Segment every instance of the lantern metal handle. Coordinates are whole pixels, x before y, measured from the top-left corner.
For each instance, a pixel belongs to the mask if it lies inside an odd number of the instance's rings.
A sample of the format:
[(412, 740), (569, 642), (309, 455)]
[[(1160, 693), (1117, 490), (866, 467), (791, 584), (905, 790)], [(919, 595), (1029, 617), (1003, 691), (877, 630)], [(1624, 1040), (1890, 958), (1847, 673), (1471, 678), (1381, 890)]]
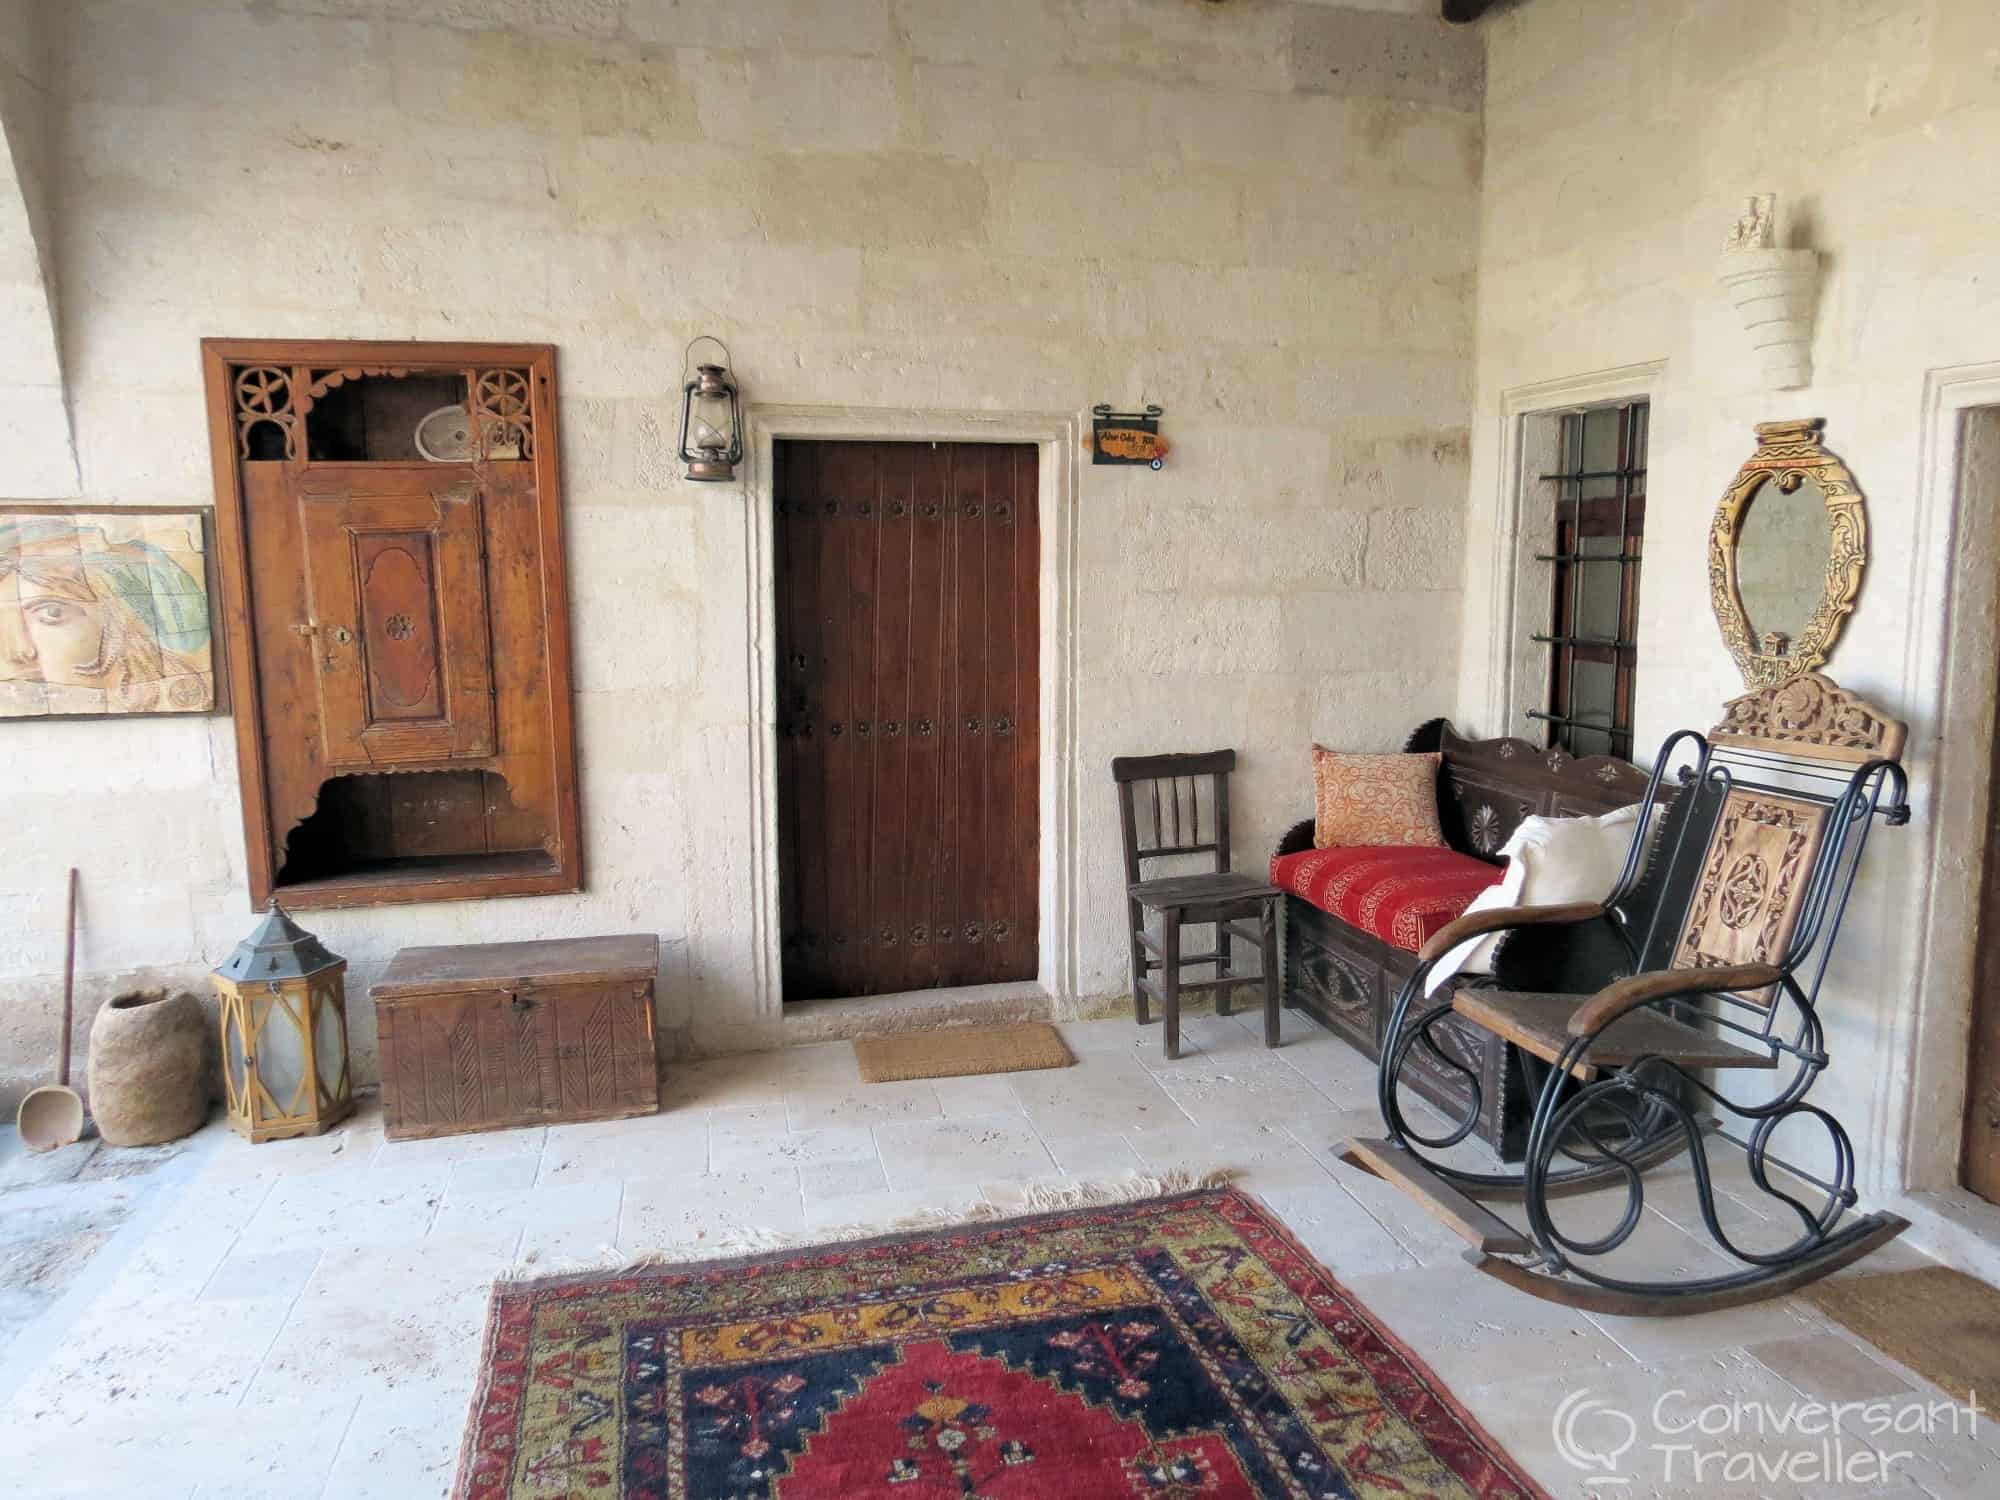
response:
[(733, 366), (733, 356), (725, 342), (713, 335), (699, 335), (689, 342), (684, 350), (683, 372), (684, 380), (695, 369), (691, 357), (693, 348), (699, 343), (708, 342), (716, 344), (723, 352), (724, 357), (722, 363), (723, 368), (730, 370)]

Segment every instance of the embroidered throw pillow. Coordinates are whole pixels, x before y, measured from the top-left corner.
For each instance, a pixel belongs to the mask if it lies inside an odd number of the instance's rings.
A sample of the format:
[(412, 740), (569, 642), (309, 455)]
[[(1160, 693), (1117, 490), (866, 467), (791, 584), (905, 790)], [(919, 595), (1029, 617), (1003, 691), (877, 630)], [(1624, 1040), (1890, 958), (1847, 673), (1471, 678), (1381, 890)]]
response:
[(1444, 847), (1435, 795), (1440, 754), (1345, 754), (1315, 744), (1312, 751), (1316, 810), (1315, 848), (1390, 845)]

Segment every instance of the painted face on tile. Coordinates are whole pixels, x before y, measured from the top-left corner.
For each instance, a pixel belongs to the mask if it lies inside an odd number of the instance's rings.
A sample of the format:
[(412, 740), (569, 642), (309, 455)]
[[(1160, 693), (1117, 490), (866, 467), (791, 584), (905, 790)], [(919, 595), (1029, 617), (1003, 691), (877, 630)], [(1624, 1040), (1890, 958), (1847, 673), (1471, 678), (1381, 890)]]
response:
[(25, 557), (0, 603), (0, 676), (10, 680), (36, 680), (64, 686), (96, 686), (106, 672), (106, 603), (94, 594), (82, 569), (38, 566)]

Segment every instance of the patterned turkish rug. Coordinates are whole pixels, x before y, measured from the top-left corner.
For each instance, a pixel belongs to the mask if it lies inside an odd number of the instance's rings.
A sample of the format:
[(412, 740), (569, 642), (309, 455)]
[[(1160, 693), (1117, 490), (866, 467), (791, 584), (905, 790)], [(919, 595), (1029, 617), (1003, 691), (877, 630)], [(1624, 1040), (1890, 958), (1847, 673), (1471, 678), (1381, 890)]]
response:
[(1253, 1200), (1228, 1189), (720, 1261), (497, 1285), (455, 1491), (460, 1500), (601, 1500), (1062, 1500), (1281, 1497), (1315, 1500), (1547, 1500), (1432, 1375)]

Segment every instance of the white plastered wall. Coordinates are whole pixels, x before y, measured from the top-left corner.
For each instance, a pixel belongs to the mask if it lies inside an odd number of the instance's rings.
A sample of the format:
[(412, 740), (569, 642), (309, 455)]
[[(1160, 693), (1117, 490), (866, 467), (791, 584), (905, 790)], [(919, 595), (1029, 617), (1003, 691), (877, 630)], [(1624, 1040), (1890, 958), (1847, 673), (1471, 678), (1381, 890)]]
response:
[[(1941, 1141), (1962, 1097), (1965, 1063), (1947, 1058), (1970, 1001), (1963, 967), (1921, 963), (1929, 949), (1966, 943), (1962, 830), (1975, 812), (1941, 780), (1940, 743), (1990, 730), (1991, 682), (1946, 714), (1947, 646), (1960, 674), (1995, 652), (1991, 612), (1949, 616), (1953, 557), (1993, 560), (1990, 519), (1955, 514), (1950, 452), (1958, 428), (1933, 411), (1942, 372), (2000, 358), (2000, 294), (1993, 212), (2000, 171), (2000, 11), (1982, 0), (1803, 0), (1763, 6), (1723, 0), (1533, 0), (1490, 21), (1465, 638), (1458, 705), (1469, 725), (1489, 732), (1501, 691), (1490, 636), (1510, 485), (1501, 458), (1518, 392), (1656, 363), (1637, 710), (1641, 746), (1684, 724), (1704, 725), (1741, 685), (1708, 613), (1704, 551), (1710, 516), (1763, 420), (1816, 415), (1867, 495), (1871, 558), (1861, 597), (1828, 667), (1837, 680), (1910, 720), (1915, 823), (1878, 832), (1823, 1005), (1833, 1065), (1815, 1094), (1854, 1134), (1865, 1188), (1879, 1198), (1949, 1184)], [(1780, 242), (1820, 249), (1824, 272), (1810, 388), (1772, 393), (1714, 277), (1717, 254), (1744, 195), (1761, 190), (1779, 194)], [(1933, 868), (1957, 898), (1932, 914)], [(1942, 1220), (1918, 1202), (1921, 1232), (1943, 1238)]]
[[(68, 405), (89, 503), (206, 504), (211, 496), (196, 343), (204, 335), (547, 340), (559, 346), (587, 889), (585, 895), (313, 914), (307, 922), (351, 961), (355, 997), (399, 946), (645, 929), (665, 939), (660, 1012), (672, 1046), (742, 1047), (777, 1039), (753, 912), (757, 710), (748, 666), (758, 611), (745, 487), (684, 484), (673, 461), (682, 347), (698, 332), (727, 339), (748, 400), (764, 408), (1086, 415), (1094, 402), (1161, 402), (1175, 450), (1164, 471), (1076, 468), (1072, 952), (1048, 974), (1077, 1001), (1125, 989), (1117, 842), (1107, 762), (1121, 752), (1237, 746), (1237, 861), (1253, 869), (1308, 800), (1303, 758), (1311, 738), (1382, 749), (1451, 703), (1456, 670), (1479, 145), (1477, 36), (1389, 6), (958, 0), (449, 0), (86, 0), (54, 6), (54, 231)], [(195, 982), (249, 926), (231, 725), (220, 719), (0, 724), (0, 808), (15, 855), (0, 874), (0, 1104), (51, 1059), (64, 866), (83, 867), (82, 1014), (135, 978)], [(373, 1074), (372, 1020), (364, 999), (350, 1008), (362, 1077)]]

